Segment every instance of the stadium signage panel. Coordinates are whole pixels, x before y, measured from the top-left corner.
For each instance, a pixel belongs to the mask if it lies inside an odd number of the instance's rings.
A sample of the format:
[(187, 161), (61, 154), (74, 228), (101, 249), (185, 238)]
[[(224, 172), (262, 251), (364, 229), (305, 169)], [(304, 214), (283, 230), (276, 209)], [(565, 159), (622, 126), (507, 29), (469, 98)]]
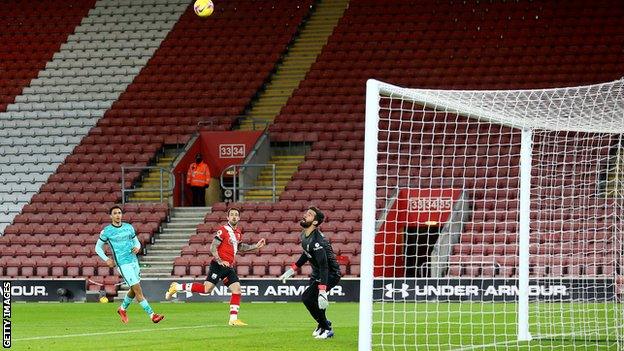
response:
[[(517, 279), (447, 279), (386, 278), (374, 280), (374, 300), (379, 301), (469, 301), (512, 302), (516, 300), (518, 295)], [(551, 280), (546, 279), (530, 280), (529, 296), (531, 300), (553, 301), (604, 300), (615, 300), (614, 281), (607, 279), (570, 279), (560, 278)], [(309, 279), (292, 279), (285, 284), (275, 279), (247, 279), (241, 278), (242, 294), (246, 301), (262, 301), (283, 302), (300, 301), (303, 292), (309, 283)], [(351, 302), (359, 302), (359, 278), (344, 278), (330, 292), (330, 301)], [(178, 293), (177, 301), (199, 302), (206, 301), (229, 301), (230, 291), (220, 283), (211, 294)], [(148, 300), (161, 301), (172, 280), (154, 279), (143, 279), (142, 283), (143, 291)], [(193, 282), (203, 283), (202, 279)], [(183, 279), (179, 281), (192, 282)]]
[(219, 144), (219, 158), (245, 158), (246, 154), (245, 144)]
[(23, 296), (48, 296), (46, 286), (29, 286), (25, 285), (23, 286), (17, 285), (12, 287), (11, 291), (11, 295), (18, 297)]
[[(85, 280), (77, 279), (73, 279), (63, 280), (58, 279), (54, 280), (12, 280), (4, 281), (3, 283), (10, 282), (10, 294), (13, 301), (26, 301), (30, 302), (43, 301), (60, 301), (61, 298), (71, 301), (84, 301), (86, 298), (86, 285)], [(65, 293), (60, 295), (60, 291)]]
[[(504, 302), (515, 301), (519, 293), (517, 279), (384, 279), (375, 281), (374, 300), (432, 301), (499, 301)], [(529, 296), (532, 300), (546, 301), (615, 300), (616, 296), (614, 288), (615, 284), (612, 279), (565, 279), (559, 278), (550, 280), (546, 279), (536, 279), (530, 281)]]
[[(284, 284), (280, 280), (274, 279), (247, 279), (241, 278), (241, 291), (242, 295), (246, 301), (285, 302), (294, 301), (301, 302), (301, 296), (309, 283), (309, 279), (291, 279)], [(359, 301), (359, 279), (347, 279), (341, 280), (339, 285), (331, 289), (329, 293), (330, 301), (351, 302)], [(185, 293), (187, 292), (178, 293), (177, 300), (182, 301), (196, 302), (209, 301), (229, 301), (230, 293), (227, 287), (220, 284), (215, 287), (211, 294)], [(172, 280), (148, 279), (143, 279), (141, 282), (144, 294), (148, 300), (152, 301), (163, 300), (164, 294)], [(196, 280), (193, 282), (203, 283), (203, 280)]]
[(450, 211), (452, 207), (453, 202), (453, 198), (447, 197), (430, 198), (410, 197), (408, 200), (409, 207), (409, 211)]

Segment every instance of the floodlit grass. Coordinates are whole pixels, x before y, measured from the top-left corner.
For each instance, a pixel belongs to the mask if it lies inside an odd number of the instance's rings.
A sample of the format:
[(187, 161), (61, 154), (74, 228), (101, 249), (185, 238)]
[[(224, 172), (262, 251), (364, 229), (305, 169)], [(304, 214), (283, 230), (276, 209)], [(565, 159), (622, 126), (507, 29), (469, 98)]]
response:
[(133, 302), (128, 311), (130, 322), (126, 325), (122, 324), (116, 312), (118, 304), (78, 303), (61, 304), (35, 303), (15, 303), (12, 307), (12, 350), (211, 350), (304, 350), (316, 351), (320, 349), (335, 350), (357, 350), (357, 327), (358, 305), (353, 303), (331, 304), (327, 314), (335, 326), (336, 338), (325, 340), (316, 340), (310, 335), (316, 326), (302, 303), (242, 303), (240, 318), (250, 325), (243, 327), (231, 327), (227, 325), (229, 314), (229, 305), (224, 303), (150, 303), (155, 311), (165, 315), (165, 319), (158, 324), (153, 324), (139, 305)]
[[(331, 303), (328, 315), (335, 325), (336, 338), (328, 340), (316, 340), (310, 335), (315, 326), (302, 303), (243, 303), (240, 317), (250, 326), (237, 328), (227, 326), (229, 305), (222, 303), (152, 303), (156, 312), (166, 314), (165, 320), (155, 326), (137, 304), (131, 305), (129, 312), (130, 324), (123, 325), (116, 314), (117, 303), (102, 304), (88, 303), (14, 303), (12, 307), (12, 350), (197, 350), (220, 349), (243, 350), (295, 350), (299, 351), (338, 350), (357, 350), (358, 316), (358, 303)], [(616, 327), (616, 311), (623, 305), (606, 303), (584, 304), (565, 303), (531, 304), (531, 333), (536, 337), (533, 341), (520, 343), (515, 340), (516, 326), (515, 303), (431, 303), (387, 303), (374, 305), (373, 350), (380, 350), (593, 350), (623, 350), (621, 340), (618, 348), (617, 337), (622, 337), (622, 329)]]
[[(387, 303), (374, 305), (374, 317), (373, 340), (374, 349), (403, 350), (412, 349), (415, 344), (417, 349), (432, 350), (612, 350), (622, 350), (622, 339), (618, 348), (618, 335), (622, 337), (622, 325), (619, 330), (616, 321), (616, 308), (622, 308), (620, 304), (600, 303), (551, 303), (531, 304), (530, 313), (530, 332), (535, 339), (529, 342), (517, 342), (516, 337), (516, 313), (517, 305), (513, 303), (430, 303)], [(386, 345), (395, 345), (387, 349)]]

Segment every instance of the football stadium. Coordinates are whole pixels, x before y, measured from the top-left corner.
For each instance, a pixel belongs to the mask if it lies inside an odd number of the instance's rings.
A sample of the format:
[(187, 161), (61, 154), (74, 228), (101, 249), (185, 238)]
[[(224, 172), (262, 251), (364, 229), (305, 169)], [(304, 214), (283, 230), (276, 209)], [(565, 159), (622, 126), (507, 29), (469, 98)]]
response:
[(0, 272), (3, 349), (26, 350), (304, 350), (568, 351), (624, 351), (624, 2), (606, 0), (33, 0), (0, 1)]

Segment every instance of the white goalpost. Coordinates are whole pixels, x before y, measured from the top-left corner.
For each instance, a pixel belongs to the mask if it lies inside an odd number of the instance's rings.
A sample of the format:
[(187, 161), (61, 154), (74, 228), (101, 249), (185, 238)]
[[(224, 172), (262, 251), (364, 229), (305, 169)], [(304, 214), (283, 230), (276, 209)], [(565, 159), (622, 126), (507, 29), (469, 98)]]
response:
[(359, 350), (624, 350), (624, 260), (623, 256), (624, 192), (624, 80), (586, 86), (532, 90), (486, 91), (463, 91), (402, 88), (374, 80), (367, 81), (360, 301)]

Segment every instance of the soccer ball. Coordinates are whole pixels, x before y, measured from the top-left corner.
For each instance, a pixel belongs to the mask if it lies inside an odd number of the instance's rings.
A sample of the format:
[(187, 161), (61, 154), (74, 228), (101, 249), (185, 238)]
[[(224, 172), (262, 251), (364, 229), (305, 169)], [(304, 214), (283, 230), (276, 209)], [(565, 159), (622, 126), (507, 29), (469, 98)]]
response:
[(214, 9), (213, 1), (209, 0), (196, 0), (194, 4), (194, 11), (197, 15), (201, 17), (205, 17), (209, 16), (213, 13)]
[(108, 303), (109, 301), (107, 297), (105, 296), (104, 296), (99, 299), (100, 303)]

